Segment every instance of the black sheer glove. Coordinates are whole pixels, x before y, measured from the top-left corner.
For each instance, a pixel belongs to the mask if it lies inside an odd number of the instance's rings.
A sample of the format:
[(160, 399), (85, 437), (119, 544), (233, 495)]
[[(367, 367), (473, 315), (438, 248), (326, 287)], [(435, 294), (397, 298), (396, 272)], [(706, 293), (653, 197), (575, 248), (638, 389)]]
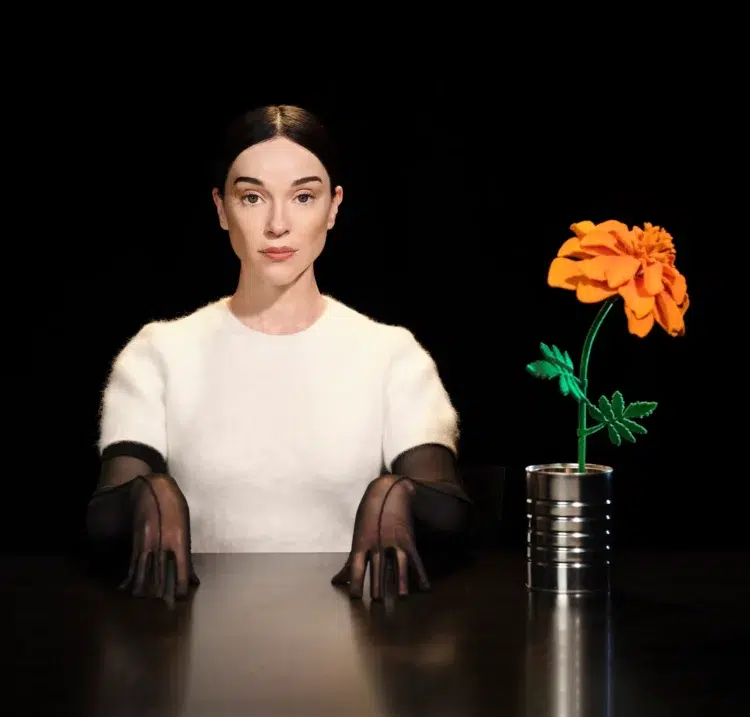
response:
[(105, 463), (99, 488), (90, 501), (87, 516), (89, 537), (94, 547), (107, 554), (107, 548), (127, 542), (130, 549), (129, 566), (126, 578), (120, 583), (119, 588), (136, 596), (161, 598), (170, 604), (177, 598), (186, 596), (190, 585), (200, 584), (192, 563), (189, 509), (185, 498), (174, 479), (164, 473), (151, 473), (149, 464), (130, 457), (118, 456)]
[(331, 579), (334, 585), (349, 585), (351, 598), (362, 598), (364, 579), (369, 564), (370, 570), (370, 593), (373, 600), (383, 600), (387, 569), (395, 567), (399, 596), (408, 595), (409, 568), (415, 571), (420, 589), (429, 591), (430, 585), (426, 572), (416, 548), (412, 516), (412, 500), (415, 493), (415, 486), (408, 478), (392, 475), (384, 475), (372, 481), (368, 486), (357, 510), (351, 552), (343, 568)]
[(421, 554), (425, 551), (433, 556), (450, 556), (464, 548), (472, 516), (472, 505), (457, 475), (454, 454), (443, 446), (430, 444), (416, 447), (402, 454), (394, 463), (394, 475), (381, 476), (370, 483), (360, 503), (355, 519), (352, 547), (345, 565), (332, 579), (333, 585), (348, 585), (351, 597), (362, 598), (365, 573), (369, 564), (371, 599), (382, 600), (391, 575), (395, 577), (398, 595), (403, 598), (409, 594), (410, 576), (414, 576), (420, 590), (430, 590), (430, 583)]

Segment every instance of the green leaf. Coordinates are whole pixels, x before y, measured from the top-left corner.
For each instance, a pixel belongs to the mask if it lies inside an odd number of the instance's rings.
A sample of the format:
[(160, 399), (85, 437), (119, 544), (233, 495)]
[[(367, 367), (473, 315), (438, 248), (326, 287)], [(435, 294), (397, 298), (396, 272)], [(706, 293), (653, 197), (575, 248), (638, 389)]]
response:
[(609, 437), (611, 442), (617, 446), (621, 446), (621, 439), (619, 434), (616, 430), (613, 424), (608, 424), (607, 428)]
[(617, 390), (612, 396), (611, 402), (606, 396), (600, 396), (598, 403), (598, 408), (589, 403), (588, 410), (593, 419), (606, 426), (610, 442), (619, 447), (623, 439), (634, 444), (636, 435), (644, 435), (648, 432), (644, 427), (631, 418), (649, 416), (658, 405), (653, 402), (637, 402), (626, 406), (623, 395)]
[(571, 396), (578, 401), (585, 400), (585, 393), (581, 385), (579, 378), (575, 375), (574, 364), (568, 352), (563, 352), (555, 345), (549, 346), (544, 343), (540, 343), (540, 350), (545, 359), (527, 365), (526, 369), (532, 375), (538, 378), (547, 379), (559, 378), (559, 390), (563, 396)]
[(621, 421), (622, 424), (628, 428), (633, 434), (647, 435), (647, 429), (631, 419), (623, 418)]
[(565, 366), (572, 372), (574, 368), (573, 363), (570, 357), (566, 351), (564, 355), (558, 347), (553, 345), (552, 347), (555, 357), (559, 362)]
[(620, 391), (615, 391), (612, 397), (611, 404), (614, 416), (618, 419), (622, 419), (624, 414), (625, 404), (624, 399)]
[(607, 420), (601, 411), (592, 404), (589, 404), (588, 408), (590, 416), (597, 422), (606, 424)]
[(655, 402), (634, 402), (627, 406), (624, 412), (624, 416), (627, 418), (641, 418), (649, 416), (654, 411), (658, 404)]
[(555, 364), (545, 360), (541, 360), (530, 363), (525, 367), (529, 373), (537, 378), (544, 379), (550, 379), (558, 377), (561, 373), (561, 369)]
[(602, 395), (600, 398), (598, 403), (599, 409), (605, 418), (605, 422), (610, 422), (614, 420), (614, 415), (612, 407), (609, 401), (606, 396)]
[(613, 424), (614, 427), (619, 436), (632, 443), (635, 443), (635, 437), (628, 427), (621, 421), (617, 421), (617, 422)]
[(555, 355), (553, 350), (544, 343), (540, 343), (540, 349), (543, 355), (548, 359), (553, 362), (555, 361)]

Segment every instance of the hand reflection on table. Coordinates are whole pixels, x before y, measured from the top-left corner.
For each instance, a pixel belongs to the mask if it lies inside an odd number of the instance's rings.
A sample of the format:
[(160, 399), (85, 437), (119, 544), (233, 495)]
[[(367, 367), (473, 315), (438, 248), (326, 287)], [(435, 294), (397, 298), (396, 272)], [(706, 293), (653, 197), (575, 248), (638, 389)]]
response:
[(101, 610), (95, 625), (95, 667), (92, 671), (93, 680), (88, 690), (90, 717), (122, 717), (134, 715), (169, 717), (177, 717), (183, 714), (189, 672), (192, 608), (192, 598), (177, 602), (172, 610), (151, 600), (139, 600), (123, 594), (120, 599), (109, 596), (101, 602)]
[[(462, 585), (459, 576), (429, 594), (377, 603), (355, 602), (350, 606), (355, 629), (384, 714), (477, 717), (481, 715), (523, 715), (527, 717), (610, 717), (613, 711), (611, 606), (608, 598), (579, 598), (531, 593), (502, 586), (495, 592), (483, 593), (469, 581)], [(516, 619), (525, 612), (526, 621)]]
[(480, 593), (460, 572), (443, 583), (437, 581), (431, 593), (413, 595), (404, 601), (394, 597), (382, 602), (353, 602), (350, 607), (355, 634), (383, 715), (446, 717), (476, 717), (487, 715), (516, 715), (521, 703), (522, 661), (517, 651), (507, 648), (522, 639), (523, 623), (505, 619), (516, 611), (509, 604), (518, 600), (518, 595), (507, 594), (496, 596)]
[(525, 717), (611, 717), (613, 710), (612, 647), (611, 602), (608, 597), (592, 597), (559, 595), (542, 593), (528, 593), (525, 669)]

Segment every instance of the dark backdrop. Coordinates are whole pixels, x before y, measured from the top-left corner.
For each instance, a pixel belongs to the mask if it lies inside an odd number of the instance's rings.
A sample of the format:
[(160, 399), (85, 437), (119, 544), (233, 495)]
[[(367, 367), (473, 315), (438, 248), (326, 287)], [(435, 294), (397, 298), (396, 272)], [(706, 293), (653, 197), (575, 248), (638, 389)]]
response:
[(234, 289), (238, 264), (215, 217), (207, 171), (211, 144), (220, 126), (235, 111), (268, 102), (298, 103), (318, 112), (339, 138), (345, 162), (344, 203), (316, 273), (322, 290), (375, 318), (408, 326), (434, 357), (462, 418), (464, 461), (507, 465), (506, 531), (518, 545), (523, 540), (523, 467), (530, 463), (576, 460), (576, 405), (550, 385), (527, 376), (524, 365), (538, 357), (539, 341), (556, 344), (578, 359), (585, 333), (598, 307), (578, 304), (572, 293), (546, 287), (547, 268), (574, 221), (616, 218), (629, 224), (649, 221), (667, 227), (676, 240), (678, 268), (686, 275), (692, 303), (684, 338), (670, 338), (657, 326), (645, 340), (628, 335), (622, 307), (615, 308), (603, 326), (593, 352), (590, 373), (593, 394), (620, 389), (628, 400), (658, 400), (658, 410), (645, 421), (650, 434), (617, 449), (601, 433), (589, 439), (589, 460), (616, 466), (616, 532), (620, 547), (714, 547), (745, 540), (741, 526), (727, 519), (724, 480), (712, 457), (724, 434), (722, 422), (705, 420), (711, 392), (707, 376), (720, 365), (713, 348), (719, 340), (719, 301), (714, 289), (719, 269), (704, 253), (716, 180), (708, 170), (717, 136), (705, 124), (691, 96), (678, 96), (655, 109), (603, 91), (584, 100), (561, 86), (519, 83), (498, 93), (491, 85), (466, 87), (451, 81), (390, 77), (359, 84), (309, 77), (260, 85), (233, 73), (230, 86), (176, 79), (174, 74), (148, 72), (122, 76), (115, 86), (83, 80), (66, 95), (70, 104), (55, 149), (56, 192), (65, 196), (49, 237), (47, 265), (56, 283), (34, 343), (44, 411), (33, 403), (30, 419), (41, 429), (32, 433), (33, 478), (21, 487), (36, 502), (36, 529), (16, 536), (9, 549), (56, 550), (79, 545), (86, 502), (97, 480), (97, 415), (99, 396), (113, 356), (144, 322), (185, 313)]

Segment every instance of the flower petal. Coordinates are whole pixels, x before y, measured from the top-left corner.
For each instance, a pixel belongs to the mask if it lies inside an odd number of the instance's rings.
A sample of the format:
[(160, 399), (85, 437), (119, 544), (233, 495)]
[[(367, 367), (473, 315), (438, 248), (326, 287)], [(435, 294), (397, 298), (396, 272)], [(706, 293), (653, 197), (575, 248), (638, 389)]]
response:
[(604, 256), (597, 256), (579, 261), (581, 275), (591, 280), (603, 282), (607, 280), (607, 271), (613, 261), (618, 261), (618, 257), (608, 255)]
[(676, 303), (680, 305), (685, 299), (687, 291), (686, 280), (684, 276), (676, 269), (670, 265), (663, 265), (663, 280)]
[(655, 304), (654, 296), (648, 294), (645, 290), (642, 277), (637, 276), (619, 287), (619, 294), (623, 299), (627, 308), (635, 319), (643, 319), (654, 310)]
[(654, 296), (661, 292), (663, 289), (663, 265), (659, 262), (653, 262), (645, 264), (644, 268), (643, 277), (644, 288), (649, 295)]
[(555, 258), (551, 263), (548, 274), (548, 284), (553, 288), (576, 289), (577, 280), (581, 275), (580, 266), (580, 262), (567, 258)]
[(624, 255), (616, 258), (608, 267), (606, 274), (607, 282), (610, 288), (617, 288), (631, 280), (641, 266), (641, 262), (637, 258), (630, 256)]
[(581, 222), (575, 223), (570, 226), (570, 230), (579, 238), (584, 236), (594, 229), (595, 225), (592, 221), (587, 220)]
[(655, 316), (656, 320), (670, 336), (680, 336), (684, 334), (685, 328), (683, 317), (683, 313), (668, 292), (662, 291), (656, 298)]
[(599, 282), (583, 277), (576, 282), (576, 293), (577, 299), (583, 303), (595, 303), (600, 302), (608, 298), (617, 293), (617, 289), (609, 289), (605, 282)]
[(641, 338), (645, 337), (651, 330), (654, 324), (654, 313), (649, 313), (642, 317), (637, 317), (631, 309), (625, 304), (625, 312), (628, 322), (628, 329), (630, 333)]
[(580, 245), (580, 239), (577, 237), (572, 237), (565, 242), (558, 251), (557, 256), (562, 257), (589, 258), (595, 256), (596, 254), (590, 251), (583, 250)]
[(689, 307), (690, 303), (689, 297), (686, 293), (683, 300), (679, 305), (678, 303), (678, 308), (683, 316), (683, 317)]
[(593, 231), (581, 238), (581, 247), (585, 250), (594, 250), (598, 253), (605, 253), (603, 250), (608, 250), (606, 253), (611, 254), (623, 254), (622, 248), (616, 237), (608, 232), (601, 230), (598, 227)]

